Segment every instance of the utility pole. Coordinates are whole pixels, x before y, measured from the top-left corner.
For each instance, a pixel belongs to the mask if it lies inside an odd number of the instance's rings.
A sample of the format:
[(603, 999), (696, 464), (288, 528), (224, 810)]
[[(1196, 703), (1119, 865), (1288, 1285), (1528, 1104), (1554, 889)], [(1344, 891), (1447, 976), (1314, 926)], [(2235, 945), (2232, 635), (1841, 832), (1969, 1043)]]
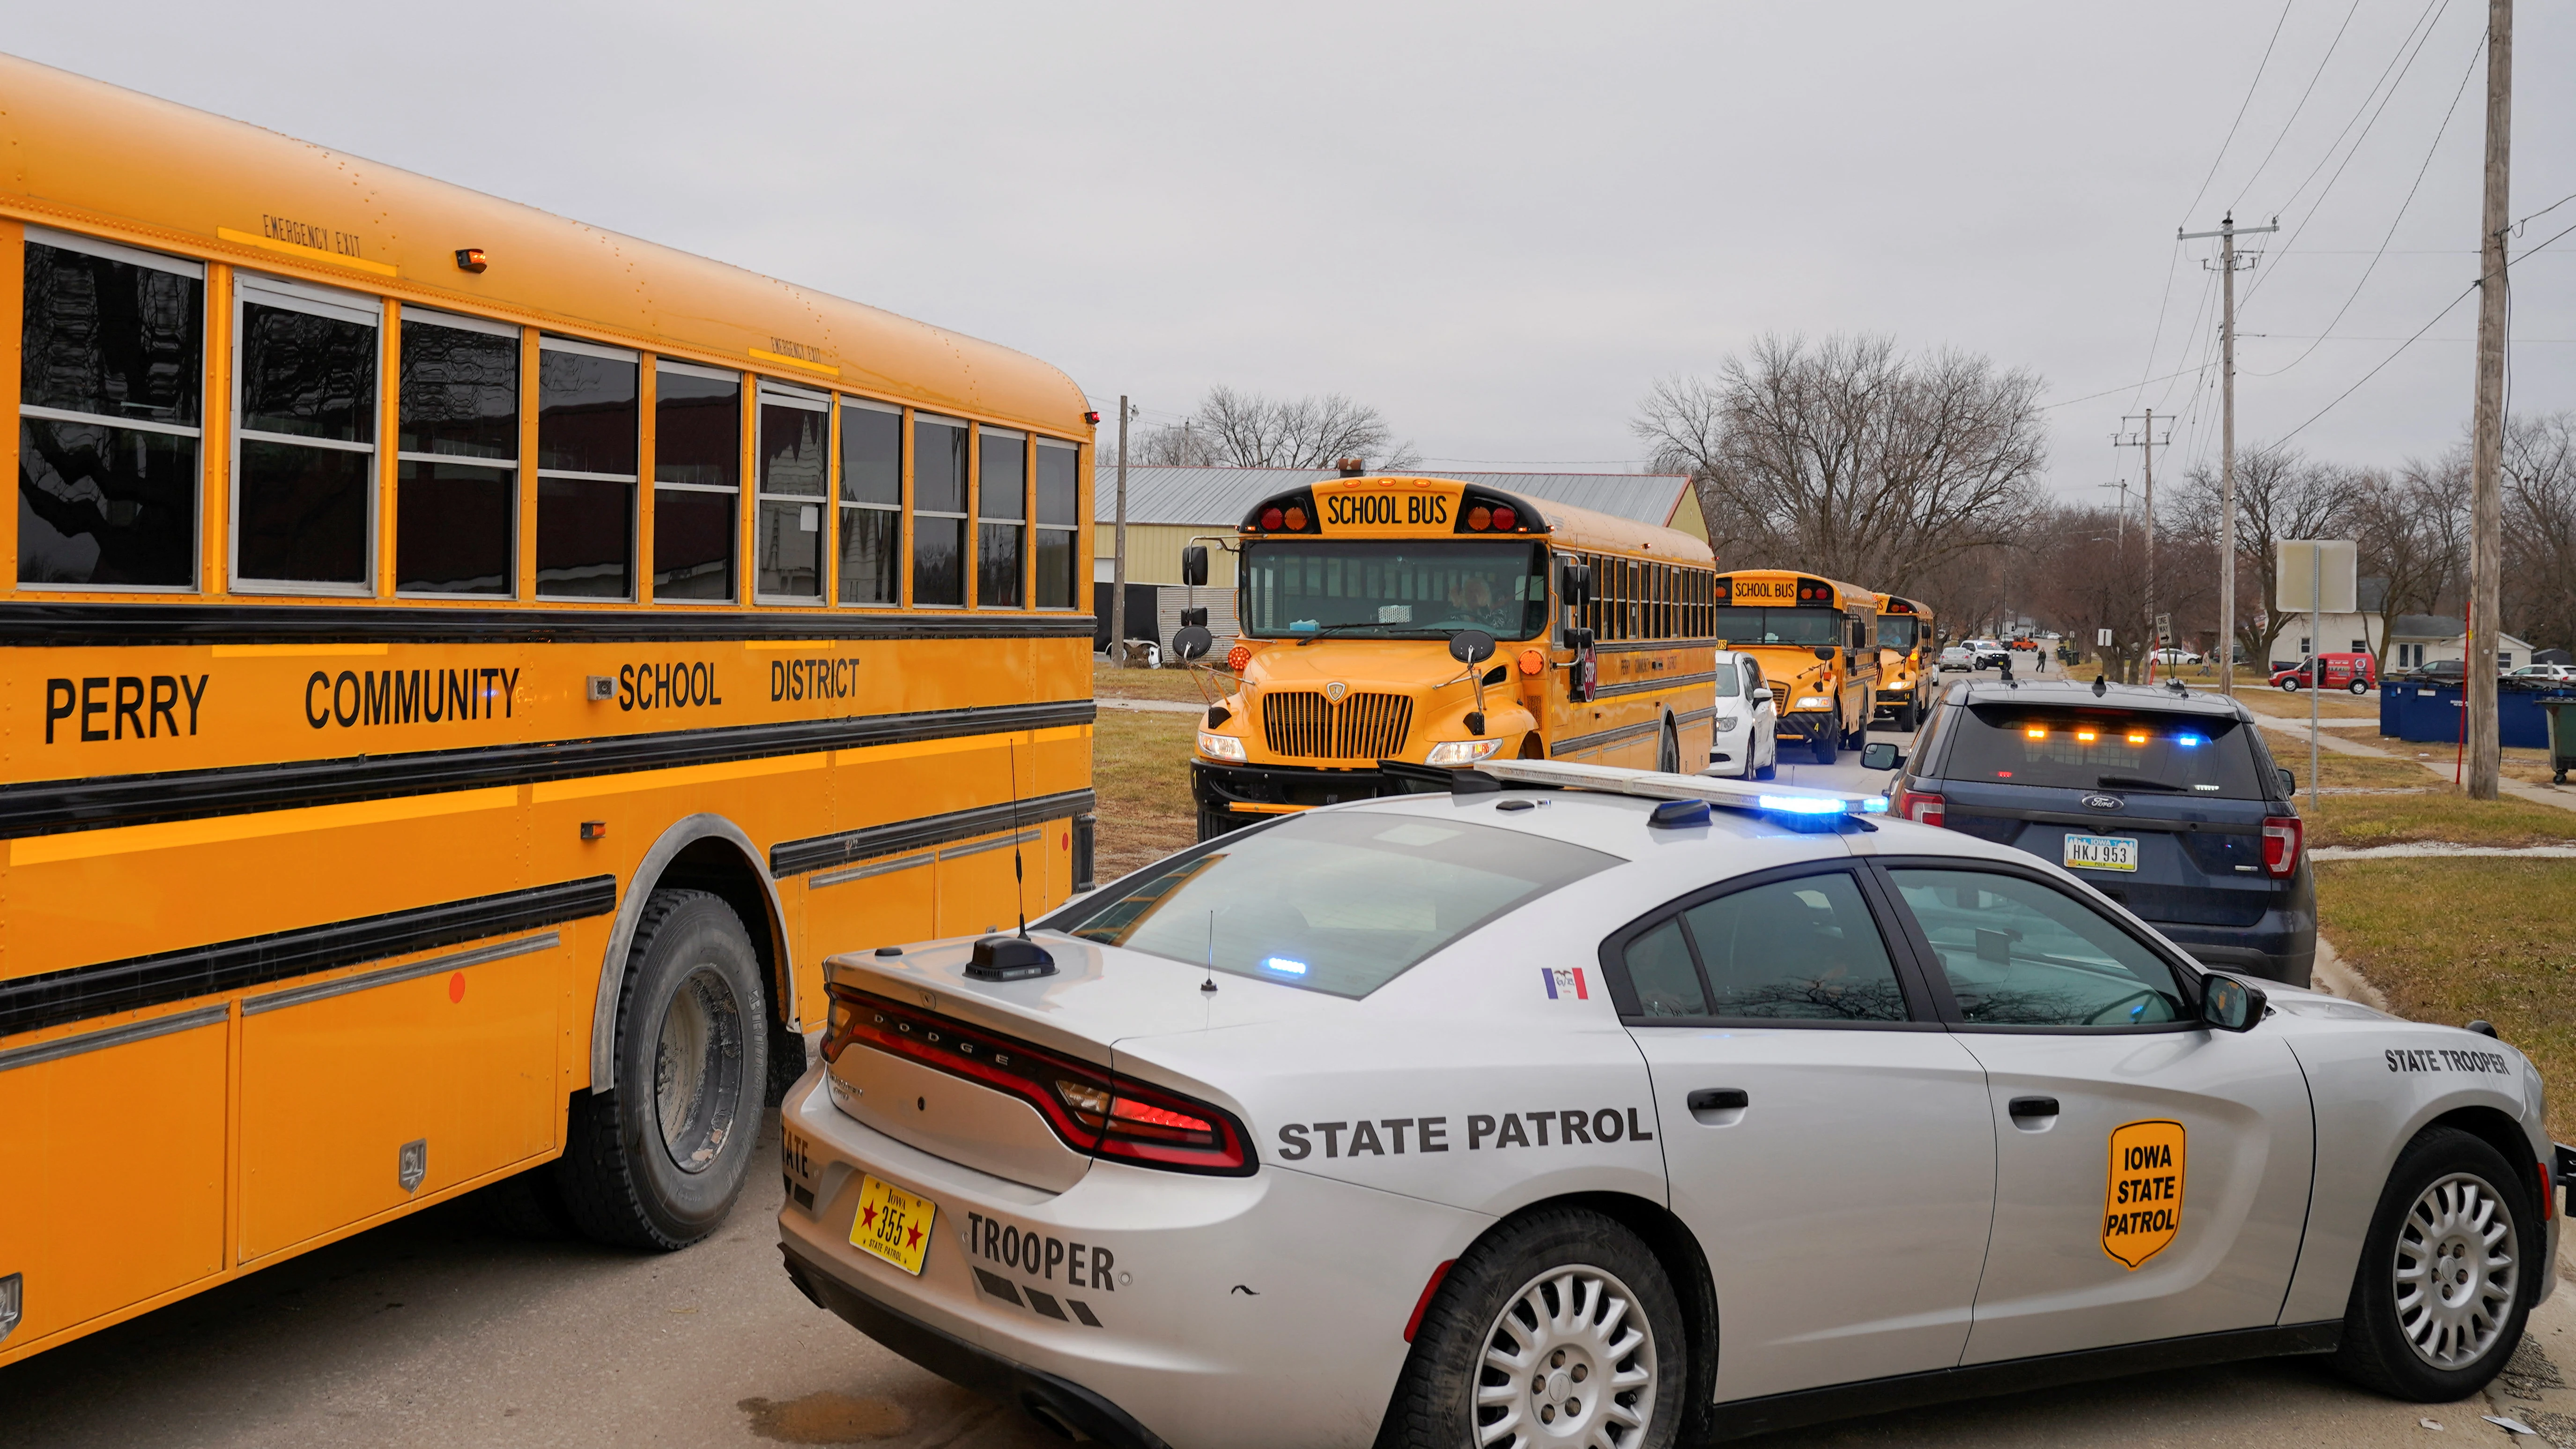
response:
[[(2156, 415), (2150, 407), (2144, 412), (2141, 429), (2125, 436), (2114, 433), (2115, 446), (2139, 446), (2142, 451), (2143, 472), (2142, 493), (2142, 526), (2145, 554), (2143, 600), (2148, 640), (2148, 677), (2152, 677), (2154, 654), (2164, 644), (2156, 625), (2155, 596), (2156, 521), (2153, 487), (2152, 454), (2154, 447), (2170, 445), (2170, 420), (2164, 437), (2155, 435)], [(2139, 414), (2123, 417), (2124, 424)]]
[(2124, 557), (2125, 550), (2126, 485), (2125, 478), (2115, 482), (2096, 485), (2102, 488), (2117, 488), (2120, 493), (2120, 503), (2117, 515), (2116, 546)]
[(2464, 685), (2468, 741), (2467, 790), (2472, 799), (2491, 800), (2498, 798), (2500, 761), (2497, 685), (2498, 632), (2500, 620), (2500, 481), (2503, 428), (2504, 332), (2508, 293), (2505, 245), (2509, 224), (2512, 0), (2490, 0), (2486, 134), (2473, 450), (2470, 629)]
[(2235, 645), (2236, 559), (2234, 345), (2235, 273), (2252, 265), (2254, 256), (2239, 257), (2235, 245), (2237, 236), (2278, 232), (2277, 218), (2268, 226), (2240, 228), (2233, 223), (2232, 211), (2223, 215), (2221, 227), (2215, 232), (2192, 234), (2177, 232), (2177, 241), (2216, 236), (2221, 240), (2222, 306), (2222, 513), (2219, 540), (2220, 570), (2219, 598), (2220, 626), (2218, 687), (2221, 693), (2232, 695)]
[(1118, 401), (1118, 457), (1116, 469), (1110, 650), (1113, 667), (1126, 668), (1127, 652), (1125, 647), (1128, 449), (1128, 426), (1131, 410), (1127, 395), (1121, 395)]

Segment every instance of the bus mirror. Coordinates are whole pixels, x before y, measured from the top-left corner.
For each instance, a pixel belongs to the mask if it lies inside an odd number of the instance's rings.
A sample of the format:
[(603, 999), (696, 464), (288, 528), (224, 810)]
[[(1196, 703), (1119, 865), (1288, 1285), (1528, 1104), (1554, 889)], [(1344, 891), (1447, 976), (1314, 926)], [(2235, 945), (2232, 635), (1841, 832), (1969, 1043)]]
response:
[(1182, 568), (1184, 585), (1192, 587), (1202, 587), (1207, 584), (1209, 571), (1207, 549), (1202, 545), (1191, 545), (1182, 550)]
[(1179, 622), (1183, 627), (1205, 627), (1208, 623), (1208, 609), (1204, 607), (1192, 609), (1184, 609), (1180, 611)]
[(1829, 646), (1818, 646), (1813, 649), (1815, 657), (1823, 661), (1832, 662), (1836, 657), (1836, 650)]
[(1213, 643), (1212, 635), (1206, 628), (1194, 625), (1180, 629), (1172, 638), (1172, 652), (1183, 661), (1191, 661), (1204, 657), (1211, 651)]
[(1452, 657), (1462, 663), (1472, 665), (1492, 657), (1497, 643), (1491, 635), (1480, 630), (1461, 630), (1450, 638), (1449, 649)]

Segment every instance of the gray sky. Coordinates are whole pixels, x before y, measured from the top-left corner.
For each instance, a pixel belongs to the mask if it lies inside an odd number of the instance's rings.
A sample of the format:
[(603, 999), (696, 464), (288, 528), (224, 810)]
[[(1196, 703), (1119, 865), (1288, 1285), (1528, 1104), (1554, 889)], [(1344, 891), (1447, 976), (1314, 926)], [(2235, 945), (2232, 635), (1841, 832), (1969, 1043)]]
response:
[[(1282, 394), (1340, 391), (1377, 406), (1432, 462), (1625, 466), (1640, 455), (1626, 424), (1651, 378), (1708, 369), (1759, 332), (1887, 331), (1908, 348), (1963, 347), (2042, 374), (2056, 406), (2051, 484), (2071, 496), (2138, 468), (2107, 436), (2143, 405), (2183, 414), (2173, 459), (2216, 456), (2215, 372), (2135, 386), (2214, 356), (2213, 242), (2176, 247), (2174, 229), (2282, 216), (2271, 254), (2246, 277), (2240, 353), (2240, 445), (2282, 435), (2327, 406), (2474, 279), (2483, 95), (2482, 0), (2167, 0), (2157, 7), (2056, 4), (1066, 6), (211, 6), (150, 2), (18, 11), (4, 44), (18, 54), (1004, 342), (1061, 365), (1098, 399), (1132, 393), (1153, 421), (1177, 418), (1211, 382)], [(2437, 452), (2457, 438), (2470, 407), (2474, 298), (2296, 439), (2315, 454), (2363, 464)], [(2513, 214), (2576, 193), (2576, 11), (2522, 6)], [(2516, 274), (2514, 405), (2576, 407), (2576, 235)], [(2532, 224), (2525, 247), (2576, 221), (2575, 201)]]

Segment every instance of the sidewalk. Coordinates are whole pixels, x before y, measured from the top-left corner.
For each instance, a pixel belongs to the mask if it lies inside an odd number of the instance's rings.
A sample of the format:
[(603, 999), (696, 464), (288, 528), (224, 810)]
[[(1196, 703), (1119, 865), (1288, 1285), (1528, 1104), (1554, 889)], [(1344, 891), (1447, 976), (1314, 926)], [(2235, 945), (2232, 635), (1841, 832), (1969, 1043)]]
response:
[[(2499, 781), (2500, 793), (2576, 812), (2576, 787), (2565, 788), (2541, 785), (2506, 778)], [(2409, 757), (2362, 742), (2338, 737), (2320, 731), (2317, 743), (2322, 750), (2353, 756), (2404, 760)], [(2261, 726), (2304, 741), (2307, 735), (2306, 722), (2257, 714), (2253, 716)], [(2434, 777), (2448, 783), (2452, 775), (2452, 764), (2416, 760)], [(2365, 720), (2351, 722), (2357, 724), (2371, 723)]]

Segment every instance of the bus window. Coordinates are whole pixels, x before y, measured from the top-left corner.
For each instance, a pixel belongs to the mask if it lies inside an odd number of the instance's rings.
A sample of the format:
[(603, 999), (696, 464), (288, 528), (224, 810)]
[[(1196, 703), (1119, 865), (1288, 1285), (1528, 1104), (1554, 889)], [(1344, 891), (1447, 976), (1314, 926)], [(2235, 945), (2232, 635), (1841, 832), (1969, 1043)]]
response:
[(1026, 435), (1015, 431), (978, 428), (980, 470), (977, 483), (977, 602), (979, 607), (1018, 608), (1022, 606), (1022, 571), (1026, 510)]
[(839, 602), (845, 605), (891, 605), (899, 603), (902, 418), (900, 409), (850, 398), (841, 399), (841, 434)]
[(1878, 622), (1878, 646), (1899, 651), (1911, 651), (1920, 638), (1920, 620), (1911, 616), (1881, 616)]
[(1715, 609), (1716, 620), (1713, 631), (1716, 636), (1738, 646), (1773, 645), (1832, 647), (1841, 637), (1844, 617), (1835, 610), (1808, 608), (1769, 608), (1749, 606), (1728, 606)]
[(755, 595), (794, 602), (819, 602), (822, 592), (823, 515), (830, 411), (830, 400), (824, 395), (763, 382), (760, 388)]
[(1521, 542), (1425, 542), (1349, 540), (1282, 541), (1247, 544), (1243, 555), (1245, 632), (1252, 637), (1294, 637), (1331, 631), (1335, 636), (1420, 637), (1473, 628), (1513, 641), (1542, 635), (1547, 629), (1546, 545)]
[(195, 587), (203, 340), (203, 270), (199, 264), (31, 228), (26, 233), (22, 324), (18, 578), (22, 586), (95, 585), (182, 589)]
[(659, 359), (655, 369), (654, 512), (654, 595), (657, 600), (731, 601), (734, 597), (734, 540), (740, 493), (742, 381), (737, 373)]
[(915, 414), (913, 515), (914, 543), (912, 598), (915, 605), (962, 606), (965, 601), (963, 569), (966, 543), (967, 429), (965, 423)]
[(1040, 608), (1072, 608), (1075, 600), (1079, 514), (1079, 448), (1044, 438), (1038, 440), (1036, 491), (1035, 605)]
[(372, 579), (371, 512), (375, 467), (376, 394), (381, 305), (370, 298), (243, 273), (236, 282), (236, 468), (234, 486), (234, 573), (239, 584), (362, 592)]
[(517, 327), (407, 307), (400, 314), (396, 518), (396, 588), (405, 594), (507, 596), (516, 592), (515, 554), (521, 336)]
[(541, 339), (539, 378), (538, 535), (536, 543), (537, 590), (542, 596), (621, 599), (631, 597), (635, 500), (639, 458), (639, 361), (633, 352), (550, 337)]

